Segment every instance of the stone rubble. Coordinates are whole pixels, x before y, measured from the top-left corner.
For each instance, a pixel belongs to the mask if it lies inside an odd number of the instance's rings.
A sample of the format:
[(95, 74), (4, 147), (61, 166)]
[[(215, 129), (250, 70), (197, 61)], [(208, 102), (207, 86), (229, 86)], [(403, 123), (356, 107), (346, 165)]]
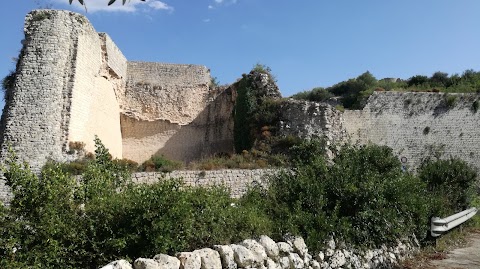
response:
[(384, 244), (378, 249), (360, 250), (347, 248), (342, 242), (337, 242), (332, 238), (325, 242), (325, 249), (317, 253), (310, 253), (302, 237), (286, 237), (284, 242), (275, 242), (269, 236), (263, 235), (256, 240), (248, 238), (238, 244), (224, 245), (216, 245), (211, 248), (205, 248), (189, 252), (179, 252), (174, 257), (163, 254), (156, 255), (153, 259), (139, 258), (134, 261), (132, 266), (129, 262), (122, 260), (112, 262), (99, 269), (222, 269), (252, 268), (265, 269), (325, 269), (348, 268), (356, 269), (387, 268), (393, 267), (419, 249), (414, 236), (411, 242), (397, 240), (397, 245), (388, 247)]

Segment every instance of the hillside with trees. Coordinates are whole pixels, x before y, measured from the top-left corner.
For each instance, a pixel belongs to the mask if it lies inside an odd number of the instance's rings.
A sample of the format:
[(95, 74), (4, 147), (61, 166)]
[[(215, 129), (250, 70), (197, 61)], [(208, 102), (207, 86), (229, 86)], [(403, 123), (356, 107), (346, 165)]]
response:
[(386, 78), (378, 80), (368, 71), (355, 78), (348, 79), (326, 88), (318, 87), (311, 90), (298, 93), (291, 97), (295, 99), (320, 102), (335, 99), (339, 101), (343, 107), (350, 109), (361, 109), (365, 104), (369, 96), (375, 91), (394, 91), (417, 92), (436, 92), (457, 93), (480, 92), (480, 72), (470, 69), (463, 72), (462, 75), (456, 74), (449, 75), (448, 73), (440, 72), (436, 72), (429, 77), (422, 75), (416, 75), (406, 80), (393, 78)]

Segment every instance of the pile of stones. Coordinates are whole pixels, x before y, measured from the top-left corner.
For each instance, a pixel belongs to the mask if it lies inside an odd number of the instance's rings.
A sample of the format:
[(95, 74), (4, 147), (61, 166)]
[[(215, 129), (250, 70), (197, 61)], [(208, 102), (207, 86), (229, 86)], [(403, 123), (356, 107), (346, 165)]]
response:
[(301, 237), (286, 236), (285, 242), (276, 242), (267, 236), (260, 236), (257, 240), (249, 239), (243, 241), (238, 244), (224, 245), (216, 245), (211, 248), (206, 248), (189, 252), (181, 252), (173, 256), (159, 254), (151, 259), (139, 258), (131, 264), (124, 260), (114, 261), (100, 269), (225, 269), (250, 268), (269, 269), (322, 269), (347, 268), (392, 268), (402, 260), (408, 257), (418, 249), (418, 242), (414, 237), (413, 244), (409, 241), (405, 243), (398, 241), (396, 246), (390, 247), (383, 246), (378, 249), (361, 251), (345, 248), (344, 244), (337, 244), (333, 238), (326, 242), (326, 249), (314, 255), (309, 254), (307, 246)]

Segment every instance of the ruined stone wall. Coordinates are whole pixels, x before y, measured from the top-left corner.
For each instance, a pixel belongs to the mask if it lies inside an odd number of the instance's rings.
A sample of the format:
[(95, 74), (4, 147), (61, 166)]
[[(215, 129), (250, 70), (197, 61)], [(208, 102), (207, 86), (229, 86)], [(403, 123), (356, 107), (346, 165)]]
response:
[(74, 12), (47, 10), (36, 10), (27, 15), (25, 25), (25, 39), (17, 68), (15, 86), (9, 91), (5, 109), (2, 119), (2, 147), (1, 158), (6, 156), (6, 145), (10, 142), (20, 159), (28, 161), (33, 168), (38, 169), (49, 159), (63, 161), (70, 157), (66, 155), (69, 141), (80, 141), (85, 142), (89, 151), (93, 151), (93, 141), (95, 133), (101, 138), (114, 157), (122, 157), (119, 111), (114, 89), (122, 86), (121, 77), (125, 76), (126, 60), (107, 36), (100, 37), (85, 17)]
[(343, 114), (346, 132), (351, 136), (351, 142), (370, 143), (390, 146), (398, 156), (407, 158), (407, 164), (411, 167), (418, 167), (424, 157), (437, 155), (445, 158), (457, 156), (480, 169), (480, 111), (476, 112), (473, 107), (473, 103), (480, 98), (477, 94), (412, 93), (392, 92), (379, 92), (373, 94), (369, 99), (367, 104), (362, 111), (347, 111)]
[(164, 155), (169, 158), (188, 162), (218, 152), (233, 152), (233, 120), (231, 116), (234, 102), (231, 92), (224, 89), (217, 90), (209, 88), (210, 80), (209, 70), (204, 66), (135, 62), (128, 62), (128, 79), (124, 98), (121, 103), (122, 114), (121, 119), (123, 142), (123, 157), (140, 163), (155, 155)]
[(208, 69), (204, 66), (157, 63), (137, 62), (128, 62), (128, 70), (127, 87), (121, 107), (125, 113), (132, 117), (144, 120), (166, 120), (181, 125), (185, 125), (191, 122), (205, 109), (209, 95), (210, 74)]
[(126, 70), (127, 62), (124, 56), (107, 35), (103, 34), (99, 36), (92, 28), (92, 31), (79, 37), (76, 49), (77, 57), (74, 71), (73, 86), (71, 96), (71, 101), (70, 122), (68, 130), (68, 141), (81, 141), (86, 143), (85, 151), (94, 152), (94, 138), (96, 134), (99, 137), (115, 158), (122, 158), (122, 142), (120, 126), (120, 111), (116, 93), (122, 92), (125, 86), (124, 80)]
[(329, 146), (337, 145), (342, 143), (347, 139), (347, 134), (344, 125), (344, 121), (341, 112), (337, 110), (332, 106), (326, 103), (321, 103), (289, 99), (282, 105), (281, 112), (281, 119), (279, 129), (279, 134), (282, 136), (291, 136), (303, 138), (321, 138), (326, 140), (327, 150), (327, 154), (331, 154)]
[(91, 30), (86, 26), (81, 26), (84, 21), (84, 17), (70, 12), (51, 12), (40, 10), (27, 15), (25, 25), (25, 36), (17, 70), (15, 86), (9, 93), (2, 119), (2, 159), (6, 154), (5, 149), (8, 141), (21, 159), (28, 160), (33, 167), (41, 166), (48, 159), (61, 160), (66, 146), (67, 128), (69, 120), (70, 101), (72, 82), (75, 75), (74, 67), (77, 55), (76, 45), (80, 36), (86, 31)]

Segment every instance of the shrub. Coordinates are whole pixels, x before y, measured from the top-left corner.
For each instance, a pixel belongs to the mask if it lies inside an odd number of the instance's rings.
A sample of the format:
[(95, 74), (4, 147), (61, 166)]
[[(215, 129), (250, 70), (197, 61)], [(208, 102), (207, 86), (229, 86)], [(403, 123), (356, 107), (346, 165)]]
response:
[(447, 160), (428, 160), (423, 163), (418, 172), (420, 179), (427, 184), (427, 188), (431, 195), (432, 214), (438, 216), (446, 216), (468, 208), (474, 194), (474, 188), (477, 178), (477, 174), (475, 170), (465, 162), (459, 159), (449, 159)]
[(480, 104), (478, 100), (475, 100), (472, 104), (472, 111), (473, 109), (474, 113), (478, 113), (477, 112), (480, 106)]
[(389, 148), (380, 146), (348, 147), (343, 148), (330, 167), (323, 157), (324, 143), (313, 139), (295, 147), (295, 167), (293, 171), (284, 171), (270, 178), (269, 187), (264, 190), (258, 187), (250, 190), (241, 200), (251, 204), (256, 202), (258, 208), (272, 219), (274, 236), (278, 239), (286, 233), (301, 234), (310, 248), (318, 250), (328, 236), (334, 233), (339, 239), (360, 247), (377, 246), (386, 243), (394, 243), (399, 238), (405, 237), (414, 233), (423, 239), (427, 227), (428, 213), (425, 185), (418, 178), (406, 173), (402, 172), (400, 163)]
[(424, 184), (416, 177), (402, 171), (400, 161), (393, 154), (391, 149), (383, 146), (370, 145), (358, 147), (347, 147), (342, 149), (336, 158), (327, 178), (326, 189), (326, 195), (328, 202), (327, 211), (335, 212), (339, 222), (341, 236), (346, 240), (361, 246), (378, 246), (383, 243), (393, 243), (397, 239), (410, 235), (414, 233), (420, 238), (424, 238), (428, 220), (428, 210)]
[(72, 154), (76, 152), (84, 151), (86, 144), (84, 142), (78, 141), (70, 141), (69, 144), (69, 153)]
[(341, 105), (337, 105), (336, 104), (335, 109), (341, 112), (344, 112), (345, 110), (345, 108)]
[(450, 109), (454, 107), (457, 99), (457, 96), (453, 95), (450, 95), (446, 94), (445, 97), (445, 103), (447, 107), (448, 108)]
[[(139, 168), (142, 171), (151, 172), (156, 171), (165, 172), (169, 172), (180, 169), (183, 165), (182, 163), (178, 161), (170, 160), (161, 155), (162, 156), (153, 156), (148, 160), (143, 163)], [(133, 166), (132, 162), (129, 166)]]
[(138, 163), (134, 161), (129, 159), (124, 158), (122, 159), (117, 159), (113, 160), (113, 162), (122, 167), (126, 167), (130, 172), (134, 172), (138, 170), (139, 168), (139, 167)]
[(98, 268), (112, 260), (123, 258), (132, 259), (151, 256), (160, 252), (172, 254), (181, 250), (191, 250), (220, 243), (227, 244), (246, 238), (270, 233), (270, 220), (259, 214), (259, 211), (247, 206), (231, 206), (237, 201), (229, 197), (229, 192), (222, 187), (206, 188), (192, 188), (185, 186), (179, 181), (165, 181), (152, 185), (130, 185), (130, 176), (125, 167), (110, 159), (108, 151), (97, 139), (96, 159), (89, 162), (80, 182), (76, 181), (70, 174), (63, 171), (60, 165), (51, 163), (43, 169), (40, 178), (31, 172), (27, 165), (19, 165), (12, 155), (8, 162), (8, 169), (4, 170), (8, 186), (12, 188), (14, 196), (9, 208), (0, 207), (0, 268)]
[(430, 130), (430, 126), (429, 128), (428, 126), (423, 129), (423, 134), (425, 135), (429, 134)]

